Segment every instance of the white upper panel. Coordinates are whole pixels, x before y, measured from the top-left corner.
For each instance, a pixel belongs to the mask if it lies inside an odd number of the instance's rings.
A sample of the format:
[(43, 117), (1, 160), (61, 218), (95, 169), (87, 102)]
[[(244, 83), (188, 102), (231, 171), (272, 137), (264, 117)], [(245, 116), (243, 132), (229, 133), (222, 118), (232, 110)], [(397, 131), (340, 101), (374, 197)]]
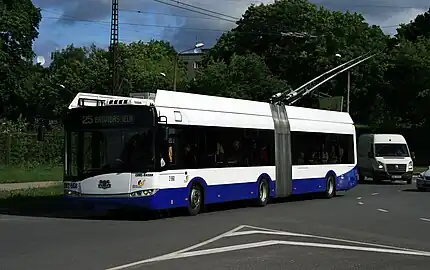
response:
[[(166, 116), (168, 125), (169, 124), (212, 126), (265, 129), (274, 129), (274, 125), (270, 105), (269, 103), (212, 96), (162, 90), (158, 90), (154, 101), (146, 99), (115, 96), (84, 93), (78, 93), (68, 108), (70, 109), (78, 107), (78, 102), (80, 98), (105, 101), (105, 105), (116, 104), (151, 105), (155, 103), (157, 110), (161, 116)], [(355, 133), (352, 119), (348, 113), (291, 106), (286, 106), (287, 113), (290, 123), (292, 131), (310, 131), (327, 133), (331, 132), (349, 134)], [(86, 100), (84, 106), (96, 106), (96, 101)]]
[[(159, 114), (167, 117), (168, 124), (216, 126), (270, 129), (274, 128), (273, 120), (269, 103), (212, 96), (162, 90), (158, 90), (155, 100), (155, 104)], [(351, 134), (355, 132), (352, 120), (348, 113), (289, 106), (286, 108), (292, 131), (300, 131), (331, 132)]]
[(104, 105), (127, 105), (125, 104), (132, 105), (148, 105), (153, 104), (153, 100), (138, 98), (134, 98), (118, 96), (106, 95), (102, 95), (90, 93), (85, 93), (79, 92), (75, 97), (70, 104), (68, 108), (71, 109), (79, 107), (79, 99), (84, 99), (84, 106), (97, 106), (97, 101), (104, 102)]

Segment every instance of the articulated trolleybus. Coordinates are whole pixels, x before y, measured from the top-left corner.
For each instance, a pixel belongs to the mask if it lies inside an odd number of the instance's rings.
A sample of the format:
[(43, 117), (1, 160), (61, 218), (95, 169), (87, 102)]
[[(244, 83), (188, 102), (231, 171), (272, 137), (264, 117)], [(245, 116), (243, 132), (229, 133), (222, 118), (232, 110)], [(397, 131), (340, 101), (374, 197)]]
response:
[(331, 199), (337, 191), (345, 191), (357, 185), (358, 177), (356, 165), (356, 137), (354, 124), (348, 113), (297, 107), (252, 101), (161, 90), (157, 90), (154, 99), (149, 99), (80, 93), (71, 102), (65, 121), (66, 139), (64, 190), (67, 197), (96, 207), (101, 206), (114, 208), (137, 207), (153, 210), (176, 208), (187, 208), (190, 215), (196, 215), (208, 204), (249, 199), (264, 207), (270, 198), (286, 197), (292, 194), (320, 193)]

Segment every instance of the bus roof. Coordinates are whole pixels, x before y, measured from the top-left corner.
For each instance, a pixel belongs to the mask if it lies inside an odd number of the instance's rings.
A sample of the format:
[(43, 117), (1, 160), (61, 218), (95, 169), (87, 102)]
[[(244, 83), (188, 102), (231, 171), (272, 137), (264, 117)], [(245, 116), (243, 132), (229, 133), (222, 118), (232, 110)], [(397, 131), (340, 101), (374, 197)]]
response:
[[(165, 116), (168, 124), (214, 126), (235, 127), (240, 128), (273, 129), (274, 127), (270, 103), (197, 94), (163, 90), (158, 90), (155, 96), (155, 100), (105, 95), (101, 95), (84, 93), (78, 93), (70, 105), (69, 109), (80, 107), (79, 99), (87, 99), (84, 106), (97, 106), (97, 100), (103, 101), (103, 105), (117, 105), (121, 104), (144, 105), (154, 105), (161, 116)], [(349, 114), (345, 112), (341, 112), (291, 106), (285, 106), (292, 131), (306, 131), (325, 132), (344, 133), (351, 134), (355, 133), (354, 124)]]
[[(238, 99), (237, 99), (188, 93), (163, 90), (158, 90), (155, 99), (155, 106), (160, 107), (184, 109), (230, 113), (263, 116), (272, 117), (272, 115), (269, 103)], [(291, 106), (286, 106), (287, 113), (289, 119), (298, 119), (318, 121), (348, 124), (353, 124), (353, 120), (348, 113), (344, 112), (333, 111)]]

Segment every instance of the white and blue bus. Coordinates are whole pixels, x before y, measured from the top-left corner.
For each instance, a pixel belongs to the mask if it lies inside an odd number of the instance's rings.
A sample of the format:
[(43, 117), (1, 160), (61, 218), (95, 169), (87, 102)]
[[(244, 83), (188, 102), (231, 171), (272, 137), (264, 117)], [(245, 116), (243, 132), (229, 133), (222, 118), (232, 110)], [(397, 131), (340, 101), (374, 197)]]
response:
[(356, 139), (354, 123), (348, 113), (280, 105), (260, 102), (161, 90), (157, 90), (154, 100), (148, 99), (79, 93), (71, 103), (65, 121), (65, 163), (64, 190), (67, 198), (91, 204), (117, 208), (134, 206), (151, 210), (161, 210), (175, 208), (187, 208), (190, 215), (196, 215), (208, 204), (251, 199), (262, 207), (272, 198), (286, 197), (293, 194), (320, 193), (331, 199), (337, 191), (346, 191), (357, 185), (358, 179), (356, 164)]

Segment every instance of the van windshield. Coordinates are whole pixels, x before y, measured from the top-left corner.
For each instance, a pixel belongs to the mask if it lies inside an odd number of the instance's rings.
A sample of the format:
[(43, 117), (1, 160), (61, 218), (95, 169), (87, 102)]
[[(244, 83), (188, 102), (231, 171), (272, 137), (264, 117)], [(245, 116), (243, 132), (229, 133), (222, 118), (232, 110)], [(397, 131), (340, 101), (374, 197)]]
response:
[(375, 156), (380, 157), (410, 157), (409, 152), (407, 147), (406, 144), (385, 144), (377, 143), (379, 144), (375, 144)]

